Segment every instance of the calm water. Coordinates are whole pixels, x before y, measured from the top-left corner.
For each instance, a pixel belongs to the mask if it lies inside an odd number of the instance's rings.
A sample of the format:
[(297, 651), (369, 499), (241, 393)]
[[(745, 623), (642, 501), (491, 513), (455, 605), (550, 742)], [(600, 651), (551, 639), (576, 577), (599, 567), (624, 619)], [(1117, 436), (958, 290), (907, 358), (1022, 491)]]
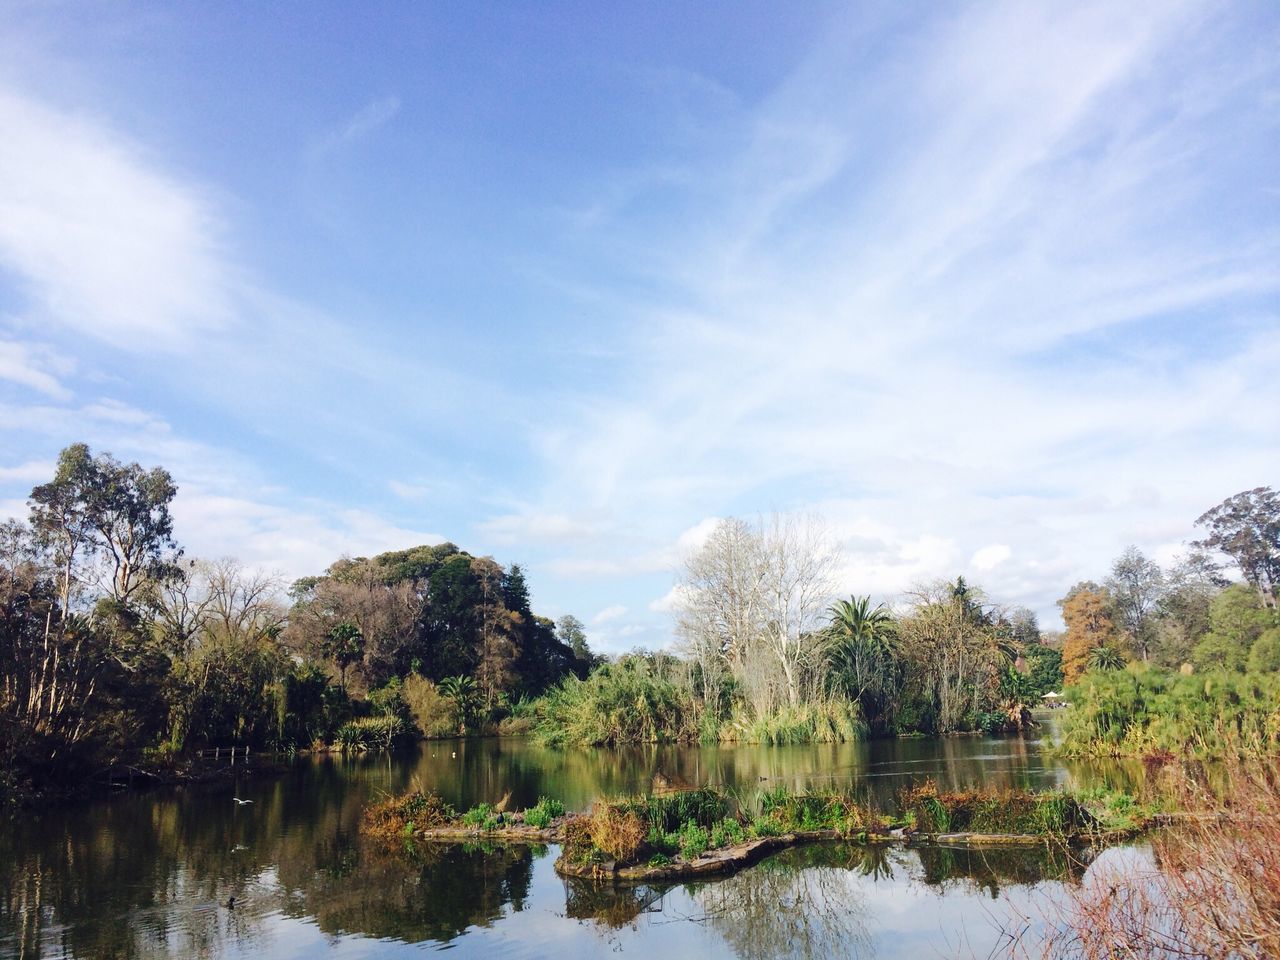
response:
[[(555, 752), (520, 741), (436, 742), (405, 756), (304, 759), (278, 777), (249, 778), (234, 784), (127, 795), (26, 817), (0, 835), (0, 957), (51, 958), (252, 957), (262, 960), (319, 957), (400, 957), (440, 948), (483, 957), (589, 956), (610, 953), (673, 957), (855, 956), (860, 957), (987, 956), (1007, 913), (1036, 914), (1036, 904), (1077, 880), (1087, 865), (1040, 851), (967, 853), (953, 850), (866, 850), (838, 844), (788, 851), (727, 880), (660, 888), (565, 883), (552, 871), (556, 848), (473, 849), (432, 846), (415, 861), (364, 846), (356, 830), (364, 802), (418, 781), (460, 807), (510, 794), (514, 808), (530, 805), (545, 793), (580, 809), (600, 795), (648, 789), (657, 775), (676, 785), (718, 784), (745, 792), (768, 786), (853, 785), (886, 802), (906, 783), (930, 777), (947, 786), (1083, 787), (1100, 781), (1126, 786), (1141, 769), (1066, 764), (1047, 757), (1036, 739), (953, 738), (840, 746), (681, 748)], [(231, 797), (252, 798), (253, 805), (237, 806)]]

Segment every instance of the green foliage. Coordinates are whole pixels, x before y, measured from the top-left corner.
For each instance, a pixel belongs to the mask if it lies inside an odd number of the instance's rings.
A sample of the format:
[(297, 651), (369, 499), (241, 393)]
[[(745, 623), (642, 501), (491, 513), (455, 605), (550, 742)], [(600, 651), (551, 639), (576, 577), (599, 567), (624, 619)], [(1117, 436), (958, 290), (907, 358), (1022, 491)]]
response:
[(969, 832), (987, 834), (1009, 834), (1045, 836), (1065, 836), (1092, 828), (1097, 821), (1075, 797), (1061, 792), (1032, 793), (1027, 791), (978, 789), (940, 792), (932, 780), (905, 790), (899, 795), (899, 807), (903, 815), (911, 820), (919, 831), (927, 833)]
[(734, 818), (725, 818), (713, 827), (710, 833), (710, 847), (716, 849), (742, 843), (747, 839), (742, 825)]
[(1034, 702), (1050, 691), (1061, 691), (1064, 683), (1061, 651), (1042, 644), (1036, 643), (1027, 645), (1024, 650), (1024, 656), (1030, 665), (1028, 694), (1030, 698), (1029, 702)]
[(687, 860), (692, 860), (702, 855), (711, 845), (711, 835), (707, 828), (697, 823), (691, 821), (682, 826), (677, 836), (677, 842), (681, 855)]
[(571, 676), (547, 694), (543, 701), (534, 735), (544, 743), (553, 746), (580, 745), (609, 745), (668, 741), (691, 742), (698, 736), (697, 718), (690, 691), (657, 672), (648, 660), (642, 657), (629, 657), (615, 664), (606, 664), (594, 671), (585, 681)]
[(1249, 653), (1248, 666), (1249, 671), (1257, 674), (1280, 671), (1280, 628), (1271, 628), (1263, 633), (1255, 640)]
[(1280, 674), (1235, 674), (1221, 671), (1187, 676), (1151, 669), (1087, 673), (1073, 689), (1070, 709), (1064, 713), (1060, 750), (1068, 755), (1140, 756), (1166, 751), (1216, 757), (1277, 752), (1280, 748)]
[(855, 742), (865, 738), (866, 730), (858, 703), (837, 699), (817, 701), (793, 707), (783, 707), (771, 715), (762, 717), (733, 719), (719, 726), (720, 740), (775, 745), (782, 745), (825, 742)]
[(562, 802), (544, 796), (539, 798), (538, 802), (535, 806), (524, 811), (524, 822), (529, 825), (543, 830), (550, 825), (552, 821), (564, 815), (565, 809)]
[(487, 803), (482, 802), (473, 807), (461, 815), (460, 819), (463, 824), (475, 827), (482, 827), (491, 818), (496, 816), (492, 805)]
[(389, 749), (397, 740), (406, 734), (406, 724), (400, 717), (382, 715), (357, 718), (340, 727), (337, 734), (337, 741), (343, 750), (378, 749)]

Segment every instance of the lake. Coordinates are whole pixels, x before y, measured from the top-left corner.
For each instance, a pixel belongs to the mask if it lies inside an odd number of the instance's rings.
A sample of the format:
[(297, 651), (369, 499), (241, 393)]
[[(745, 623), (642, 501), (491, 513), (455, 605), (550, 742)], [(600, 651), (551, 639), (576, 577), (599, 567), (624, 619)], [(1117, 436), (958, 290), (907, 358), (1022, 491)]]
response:
[[(0, 902), (0, 958), (89, 958), (250, 957), (260, 960), (321, 957), (397, 958), (439, 948), (482, 957), (592, 956), (617, 953), (665, 957), (986, 957), (1000, 942), (1000, 926), (1013, 916), (1036, 917), (1088, 868), (1089, 854), (1078, 858), (1047, 850), (981, 851), (860, 847), (834, 843), (783, 852), (729, 879), (663, 887), (610, 886), (561, 880), (552, 869), (556, 848), (426, 847), (415, 860), (363, 844), (357, 830), (361, 809), (371, 799), (419, 784), (461, 808), (509, 795), (513, 810), (534, 804), (541, 794), (561, 798), (570, 809), (585, 809), (599, 795), (649, 790), (655, 779), (675, 786), (713, 784), (743, 793), (765, 786), (852, 786), (886, 805), (907, 784), (931, 777), (943, 786), (987, 785), (1032, 788), (1132, 787), (1142, 775), (1140, 765), (1070, 763), (1051, 757), (1038, 737), (961, 737), (796, 747), (724, 746), (552, 751), (515, 739), (429, 742), (406, 754), (300, 758), (283, 773), (203, 786), (127, 794), (22, 816), (0, 840), (0, 869), (7, 892)], [(1121, 848), (1101, 854), (1104, 859), (1142, 854)]]

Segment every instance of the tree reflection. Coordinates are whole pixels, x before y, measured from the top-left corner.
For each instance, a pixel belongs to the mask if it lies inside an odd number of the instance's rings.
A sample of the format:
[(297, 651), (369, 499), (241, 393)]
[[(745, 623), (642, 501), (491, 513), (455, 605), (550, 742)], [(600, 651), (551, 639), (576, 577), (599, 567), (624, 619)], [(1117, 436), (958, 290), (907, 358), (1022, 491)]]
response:
[(850, 874), (862, 870), (862, 849), (852, 856), (855, 848), (813, 847), (772, 858), (729, 878), (689, 888), (709, 924), (742, 960), (784, 957), (815, 958), (867, 956), (871, 952), (863, 890)]

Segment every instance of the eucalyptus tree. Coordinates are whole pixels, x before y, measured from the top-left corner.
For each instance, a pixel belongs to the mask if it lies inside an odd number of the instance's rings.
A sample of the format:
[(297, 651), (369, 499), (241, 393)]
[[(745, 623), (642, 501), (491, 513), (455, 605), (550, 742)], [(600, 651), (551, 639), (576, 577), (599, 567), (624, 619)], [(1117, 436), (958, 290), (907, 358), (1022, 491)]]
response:
[(1154, 638), (1154, 615), (1165, 590), (1165, 577), (1159, 565), (1145, 556), (1136, 546), (1130, 545), (1113, 564), (1110, 576), (1105, 584), (1111, 595), (1113, 605), (1128, 636), (1133, 650), (1144, 662), (1148, 661)]
[(1195, 524), (1209, 528), (1209, 535), (1195, 545), (1225, 553), (1236, 562), (1246, 580), (1257, 592), (1261, 601), (1272, 610), (1280, 606), (1280, 495), (1268, 487), (1259, 487), (1233, 495), (1200, 516)]

